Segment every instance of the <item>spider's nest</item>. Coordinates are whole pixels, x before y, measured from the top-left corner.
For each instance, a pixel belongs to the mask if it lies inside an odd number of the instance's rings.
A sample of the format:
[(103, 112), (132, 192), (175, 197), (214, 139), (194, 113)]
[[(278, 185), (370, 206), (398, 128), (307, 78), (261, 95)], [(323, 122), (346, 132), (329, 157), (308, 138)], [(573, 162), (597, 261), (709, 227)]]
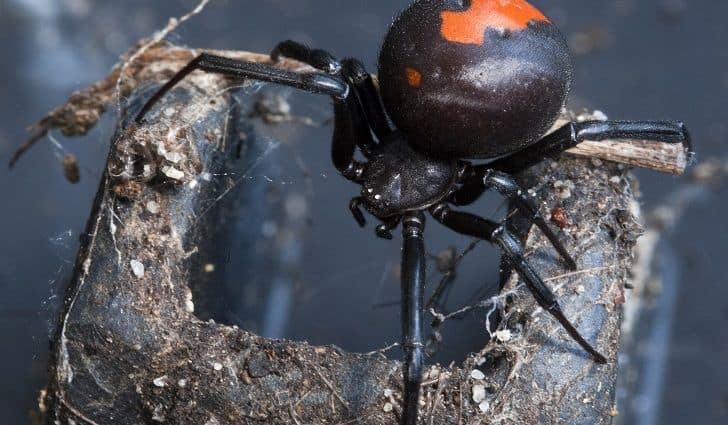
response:
[[(99, 192), (69, 292), (69, 299), (57, 334), (49, 385), (41, 400), (41, 409), (52, 419), (91, 423), (139, 423), (158, 422), (211, 424), (234, 423), (396, 423), (401, 403), (401, 365), (377, 353), (370, 355), (345, 353), (334, 347), (314, 347), (305, 343), (268, 340), (241, 329), (197, 320), (188, 285), (195, 278), (188, 265), (210, 247), (209, 232), (215, 215), (199, 213), (209, 210), (209, 191), (227, 186), (202, 177), (224, 172), (223, 155), (231, 151), (235, 132), (229, 125), (230, 97), (211, 105), (207, 96), (225, 90), (226, 80), (195, 75), (159, 104), (159, 124), (139, 129), (120, 130), (112, 148), (106, 179)], [(556, 164), (548, 161), (520, 179), (524, 186), (532, 189), (563, 230), (561, 236), (577, 259), (580, 272), (564, 275), (555, 254), (538, 232), (527, 235), (528, 258), (558, 294), (567, 316), (609, 358), (609, 365), (595, 365), (548, 315), (539, 312), (531, 296), (511, 278), (498, 305), (503, 317), (495, 341), (454, 367), (432, 366), (426, 373), (421, 404), (423, 423), (609, 423), (616, 412), (613, 405), (621, 303), (630, 265), (630, 251), (641, 228), (636, 222), (629, 174), (617, 164), (564, 158)], [(135, 75), (149, 75), (149, 63), (157, 69), (175, 68), (194, 54), (187, 49), (162, 45), (150, 48), (138, 58), (124, 87), (138, 86)], [(76, 102), (78, 94), (62, 109), (69, 120), (88, 111), (89, 102)], [(131, 91), (128, 110), (138, 108), (143, 95)], [(183, 114), (188, 104), (200, 105), (194, 119)], [(172, 65), (159, 64), (170, 57)]]

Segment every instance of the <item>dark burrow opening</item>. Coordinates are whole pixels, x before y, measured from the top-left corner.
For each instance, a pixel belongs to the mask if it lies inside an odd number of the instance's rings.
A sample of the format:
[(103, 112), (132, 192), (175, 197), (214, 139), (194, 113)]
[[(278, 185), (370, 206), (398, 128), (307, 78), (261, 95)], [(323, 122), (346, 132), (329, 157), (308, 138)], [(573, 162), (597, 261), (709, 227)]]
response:
[[(330, 161), (330, 106), (319, 98), (266, 87), (262, 94), (248, 91), (241, 95), (241, 157), (231, 162), (230, 177), (239, 184), (215, 208), (222, 208), (221, 218), (212, 235), (211, 249), (199, 256), (190, 271), (195, 275), (195, 311), (198, 318), (236, 326), (267, 337), (307, 341), (312, 344), (333, 345), (352, 352), (369, 352), (389, 347), (400, 341), (400, 282), (401, 228), (396, 229), (393, 241), (378, 239), (373, 232), (378, 220), (369, 215), (366, 229), (359, 228), (348, 210), (348, 200), (359, 193), (360, 187), (339, 176)], [(428, 255), (426, 302), (445, 278), (449, 282), (434, 307), (437, 312), (446, 315), (494, 296), (498, 286), (499, 272), (499, 252), (487, 243), (460, 236), (431, 219), (426, 223), (425, 238)], [(435, 345), (430, 325), (435, 317), (425, 311), (425, 340), (433, 339), (427, 363), (461, 362), (469, 353), (481, 349), (489, 339), (485, 323), (495, 324), (496, 318), (490, 304), (475, 308), (445, 322), (438, 328), (443, 340)], [(267, 102), (279, 95), (289, 102), (294, 115), (248, 119), (262, 98)], [(507, 207), (499, 196), (487, 193), (483, 199), (464, 210), (497, 219), (504, 217)], [(391, 358), (401, 358), (401, 349), (395, 346), (384, 353)]]

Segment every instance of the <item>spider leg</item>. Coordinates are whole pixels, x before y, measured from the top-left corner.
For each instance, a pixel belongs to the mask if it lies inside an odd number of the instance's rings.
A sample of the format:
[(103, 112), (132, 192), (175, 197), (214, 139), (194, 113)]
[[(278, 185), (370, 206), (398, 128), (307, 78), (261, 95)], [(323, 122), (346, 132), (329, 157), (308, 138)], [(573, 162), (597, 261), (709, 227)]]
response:
[(692, 152), (692, 146), (689, 133), (685, 125), (681, 122), (659, 121), (585, 121), (583, 122), (571, 122), (551, 133), (535, 143), (513, 154), (484, 165), (476, 167), (491, 168), (511, 174), (517, 173), (541, 161), (545, 158), (557, 155), (573, 147), (586, 140), (593, 141), (603, 141), (609, 139), (631, 139), (644, 140), (668, 143), (682, 143), (688, 152)]
[[(375, 232), (378, 237), (389, 240), (394, 239), (390, 231), (394, 229), (398, 226), (401, 220), (401, 216), (393, 216), (385, 219), (376, 227)], [(361, 228), (366, 225), (366, 220), (361, 207), (364, 202), (363, 198), (359, 197), (351, 198), (349, 205), (349, 208), (355, 220)]]
[(389, 122), (380, 94), (374, 83), (372, 76), (366, 69), (360, 60), (348, 58), (343, 60), (343, 73), (354, 87), (361, 106), (366, 115), (374, 133), (380, 141), (388, 135), (392, 133), (392, 128)]
[(354, 197), (356, 198), (352, 198), (349, 204), (349, 208), (355, 220), (360, 227), (365, 227), (366, 223), (365, 217), (361, 209), (361, 206), (363, 202), (363, 198), (359, 197)]
[(345, 178), (355, 182), (360, 182), (364, 171), (365, 164), (355, 160), (354, 155), (357, 147), (368, 146), (371, 142), (371, 135), (364, 116), (360, 112), (354, 96), (348, 95), (342, 100), (334, 98), (334, 126), (331, 153), (333, 164)]
[(403, 347), (405, 355), (404, 364), (404, 408), (401, 424), (406, 425), (416, 425), (418, 417), (420, 391), (424, 358), (422, 335), (422, 319), (423, 297), (425, 283), (426, 257), (423, 234), (424, 230), (425, 218), (421, 212), (407, 214), (403, 220), (403, 240), (401, 284), (402, 296), (402, 321)]
[(477, 200), (486, 189), (494, 189), (510, 201), (514, 202), (520, 212), (540, 229), (564, 260), (569, 270), (576, 270), (577, 266), (574, 260), (540, 213), (536, 204), (510, 175), (487, 168), (476, 166), (466, 166), (465, 170), (466, 178), (466, 183), (451, 195), (450, 200), (454, 205), (467, 205)]
[(453, 211), (443, 202), (430, 208), (430, 212), (435, 219), (447, 227), (459, 233), (483, 239), (497, 245), (502, 252), (504, 260), (514, 268), (541, 307), (552, 315), (581, 347), (590, 354), (597, 363), (606, 363), (606, 359), (582, 337), (570, 321), (565, 316), (554, 294), (525, 259), (522, 244), (506, 228), (504, 224), (491, 221), (466, 212)]
[(136, 123), (140, 123), (147, 112), (170, 90), (190, 73), (196, 70), (227, 75), (240, 78), (252, 79), (270, 82), (292, 87), (314, 93), (329, 95), (336, 99), (343, 99), (348, 97), (349, 87), (345, 81), (335, 76), (316, 73), (299, 73), (278, 69), (274, 67), (262, 64), (237, 60), (205, 53), (202, 53), (180, 70), (147, 101), (135, 118)]
[(370, 133), (372, 129), (380, 140), (386, 134), (391, 132), (378, 92), (374, 86), (371, 76), (367, 73), (363, 65), (357, 59), (346, 59), (341, 62), (330, 53), (324, 50), (311, 48), (303, 44), (288, 39), (278, 44), (271, 53), (271, 58), (276, 62), (283, 56), (300, 61), (332, 75), (343, 76), (354, 92), (356, 99), (355, 105), (357, 113), (367, 118), (366, 134), (362, 133), (359, 139), (359, 147), (365, 156), (369, 157), (375, 145)]
[(135, 119), (137, 123), (141, 122), (144, 116), (156, 102), (191, 72), (197, 70), (271, 82), (293, 87), (314, 93), (329, 95), (334, 99), (334, 128), (332, 146), (332, 158), (335, 166), (346, 179), (359, 182), (365, 165), (354, 160), (354, 155), (357, 145), (366, 145), (370, 143), (371, 135), (364, 116), (360, 113), (355, 97), (351, 95), (349, 84), (340, 77), (316, 73), (295, 73), (256, 63), (241, 61), (203, 53), (194, 59), (178, 72), (151, 97), (142, 108)]
[(333, 75), (342, 74), (355, 90), (360, 106), (367, 117), (374, 133), (379, 140), (392, 132), (381, 98), (372, 78), (360, 60), (350, 58), (345, 59), (341, 62), (330, 53), (324, 50), (311, 48), (303, 44), (288, 39), (278, 44), (271, 53), (271, 57), (275, 62), (282, 56), (298, 60)]
[(271, 52), (270, 56), (274, 61), (278, 61), (282, 57), (287, 57), (308, 64), (313, 67), (333, 75), (337, 74), (342, 70), (342, 65), (333, 55), (326, 51), (321, 49), (313, 49), (301, 43), (291, 40), (286, 40), (277, 44)]
[[(510, 201), (514, 202), (519, 211), (523, 213), (525, 217), (536, 225), (548, 239), (566, 263), (567, 267), (571, 270), (577, 270), (576, 263), (540, 213), (537, 205), (527, 194), (527, 193), (510, 175), (490, 169), (481, 170), (473, 172), (473, 179), (482, 183), (484, 189), (494, 189)], [(467, 185), (453, 193), (451, 199), (455, 205), (464, 205), (458, 202), (461, 196), (465, 198), (471, 198), (473, 190), (482, 192), (479, 188)]]
[(384, 221), (376, 227), (375, 232), (378, 237), (388, 240), (392, 240), (393, 238), (391, 231), (397, 227), (401, 219), (399, 215), (382, 220)]

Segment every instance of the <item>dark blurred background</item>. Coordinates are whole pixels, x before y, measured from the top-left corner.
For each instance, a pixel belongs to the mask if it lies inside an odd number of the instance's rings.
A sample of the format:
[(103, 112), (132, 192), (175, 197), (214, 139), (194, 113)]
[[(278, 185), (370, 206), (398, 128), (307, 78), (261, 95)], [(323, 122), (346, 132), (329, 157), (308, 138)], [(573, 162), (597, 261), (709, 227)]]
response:
[[(345, 206), (358, 189), (337, 176), (328, 156), (331, 128), (285, 123), (271, 129), (261, 128), (261, 142), (268, 152), (261, 167), (245, 179), (247, 202), (253, 212), (230, 231), (242, 237), (220, 263), (227, 271), (219, 289), (225, 301), (208, 313), (216, 319), (269, 335), (337, 345), (349, 350), (371, 351), (399, 340), (398, 281), (399, 243), (375, 239), (372, 226), (360, 231)], [(728, 2), (711, 0), (532, 0), (561, 27), (572, 48), (577, 71), (569, 106), (601, 110), (613, 119), (681, 119), (690, 125), (699, 159), (728, 156), (728, 24)], [(45, 379), (49, 340), (58, 308), (103, 166), (113, 126), (113, 112), (85, 138), (69, 140), (56, 133), (44, 140), (11, 170), (0, 164), (0, 292), (0, 377), (0, 416), (6, 424), (27, 423)], [(658, 316), (664, 332), (652, 332), (659, 356), (645, 360), (656, 386), (637, 394), (621, 394), (620, 410), (626, 412), (625, 422), (653, 424), (728, 424), (728, 280), (724, 271), (728, 238), (728, 191), (724, 186), (697, 197), (676, 229), (668, 237), (671, 291), (674, 295)], [(193, 8), (197, 1), (27, 0), (0, 0), (0, 163), (5, 163), (26, 136), (24, 128), (64, 101), (71, 92), (102, 78), (131, 44)], [(340, 56), (358, 56), (374, 72), (378, 47), (394, 14), (408, 3), (404, 0), (343, 1), (339, 0), (213, 0), (205, 11), (173, 33), (169, 40), (192, 46), (267, 52), (280, 40), (290, 38), (328, 49)], [(497, 281), (497, 255), (484, 244), (466, 258), (449, 302), (453, 306), (492, 290)], [(283, 271), (264, 274), (257, 261), (259, 246), (281, 226), (280, 215), (268, 208), (272, 191), (288, 216), (303, 219), (285, 224), (294, 229), (295, 243), (287, 245), (278, 264)], [(482, 314), (444, 329), (445, 345), (434, 361), (462, 360), (464, 353), (481, 345), (486, 337)], [(646, 211), (663, 201), (685, 180), (638, 169)], [(332, 115), (327, 99), (277, 90), (292, 102), (293, 112), (323, 123)], [(431, 224), (428, 229), (428, 250), (435, 255), (452, 245), (461, 251), (469, 242)], [(63, 177), (59, 158), (68, 152), (78, 156), (81, 167), (81, 183), (72, 186)], [(497, 199), (479, 205), (485, 215), (503, 210)], [(433, 264), (429, 275), (438, 278)]]

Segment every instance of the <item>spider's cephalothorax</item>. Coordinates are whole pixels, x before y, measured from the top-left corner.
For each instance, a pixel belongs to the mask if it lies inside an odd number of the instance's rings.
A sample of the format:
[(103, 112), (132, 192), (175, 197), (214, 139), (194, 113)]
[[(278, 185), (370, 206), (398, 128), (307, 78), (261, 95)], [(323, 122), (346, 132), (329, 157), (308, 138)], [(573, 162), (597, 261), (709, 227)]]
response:
[[(361, 194), (350, 201), (349, 208), (359, 225), (366, 225), (362, 206), (382, 222), (376, 229), (377, 236), (392, 239), (391, 230), (403, 224), (402, 287), (402, 344), (405, 355), (403, 424), (416, 424), (424, 354), (422, 338), (423, 287), (425, 283), (424, 212), (455, 232), (489, 241), (500, 249), (504, 260), (517, 272), (536, 299), (598, 363), (607, 360), (578, 333), (562, 312), (555, 296), (525, 259), (520, 241), (506, 230), (505, 224), (450, 208), (470, 204), (491, 188), (507, 198), (546, 235), (569, 268), (576, 269), (576, 263), (540, 214), (536, 203), (509, 177), (548, 157), (555, 156), (585, 140), (598, 141), (610, 138), (639, 139), (681, 144), (691, 150), (688, 132), (681, 122), (651, 121), (599, 121), (571, 122), (547, 135), (565, 101), (570, 86), (572, 67), (566, 44), (555, 25), (535, 7), (522, 0), (417, 0), (399, 15), (386, 36), (379, 58), (380, 89), (359, 61), (352, 59), (338, 60), (330, 53), (287, 40), (277, 45), (270, 54), (273, 62), (282, 56), (306, 62), (319, 72), (295, 73), (266, 64), (241, 61), (204, 53), (194, 59), (153, 95), (135, 118), (138, 124), (154, 104), (188, 74), (196, 70), (225, 74), (237, 78), (262, 80), (331, 96), (334, 102), (333, 163), (342, 176), (360, 185)], [(482, 164), (471, 164), (466, 158), (487, 159), (501, 157)], [(368, 161), (362, 163), (354, 159), (357, 147)]]
[(402, 132), (395, 132), (380, 142), (374, 149), (362, 174), (362, 184), (361, 197), (368, 211), (374, 215), (383, 218), (400, 215), (404, 212), (424, 209), (440, 201), (457, 183), (459, 169), (457, 160), (446, 158), (439, 158), (413, 149)]

